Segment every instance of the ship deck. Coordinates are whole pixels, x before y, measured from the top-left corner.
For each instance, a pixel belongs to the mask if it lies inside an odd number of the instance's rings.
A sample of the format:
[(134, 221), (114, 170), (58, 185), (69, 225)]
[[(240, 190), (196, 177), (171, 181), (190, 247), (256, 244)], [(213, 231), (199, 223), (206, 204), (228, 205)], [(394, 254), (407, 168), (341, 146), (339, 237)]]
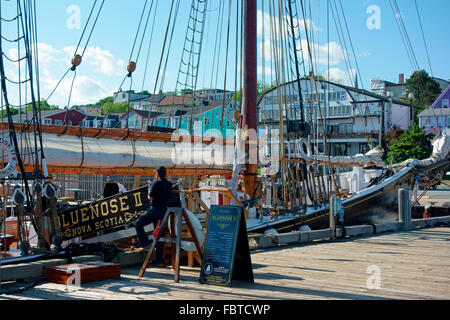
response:
[[(138, 278), (139, 266), (123, 268), (121, 279), (85, 284), (78, 288), (69, 289), (64, 285), (46, 282), (19, 294), (9, 295), (0, 295), (0, 299), (46, 299), (57, 300), (62, 299), (111, 300), (250, 300), (313, 300), (318, 299), (349, 300), (410, 299), (414, 300), (443, 299), (450, 299), (450, 228), (443, 227), (354, 238), (338, 241), (280, 247), (273, 249), (252, 251), (252, 260), (255, 283), (233, 282), (232, 288), (226, 288), (199, 284), (199, 268), (181, 267), (181, 283), (174, 283), (171, 268), (149, 268), (142, 279)], [(379, 290), (375, 280), (379, 269)], [(9, 285), (3, 285), (1, 289), (6, 290)]]

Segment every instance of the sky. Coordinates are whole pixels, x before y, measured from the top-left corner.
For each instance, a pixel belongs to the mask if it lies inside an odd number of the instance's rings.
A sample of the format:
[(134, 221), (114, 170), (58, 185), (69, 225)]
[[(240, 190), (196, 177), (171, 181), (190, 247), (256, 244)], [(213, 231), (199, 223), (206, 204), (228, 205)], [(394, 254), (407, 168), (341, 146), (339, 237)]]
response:
[[(70, 70), (48, 102), (60, 106), (95, 103), (117, 91), (121, 85), (123, 90), (172, 91), (181, 86), (177, 82), (191, 4), (191, 0), (181, 0), (167, 63), (163, 60), (158, 82), (155, 86), (164, 38), (172, 0), (147, 0), (146, 10), (132, 60), (136, 60), (139, 46), (148, 11), (153, 2), (152, 9), (137, 66), (132, 78), (127, 78), (127, 68), (145, 0), (124, 1), (120, 0), (105, 1), (85, 52), (85, 44), (102, 0), (97, 0), (93, 13), (77, 53), (84, 52), (82, 64), (74, 72)], [(316, 74), (327, 76), (328, 72), (331, 80), (349, 84), (353, 81), (356, 69), (355, 56), (359, 70), (359, 86), (370, 90), (370, 79), (382, 79), (397, 83), (399, 74), (404, 73), (407, 79), (414, 70), (409, 60), (389, 0), (331, 0), (332, 6), (342, 3), (354, 50), (354, 55), (347, 37), (347, 52), (336, 31), (336, 24), (330, 11), (330, 24), (327, 24), (327, 0), (305, 0), (307, 19), (306, 25), (313, 33), (310, 42), (315, 62), (314, 67)], [(95, 0), (37, 0), (40, 94), (41, 98), (46, 99), (69, 68), (74, 54)], [(240, 87), (236, 82), (236, 72), (241, 70), (240, 65), (236, 66), (236, 0), (231, 0), (232, 8), (228, 15), (228, 1), (209, 0), (197, 85), (197, 89), (212, 87), (223, 88), (225, 83), (228, 91)], [(450, 66), (447, 16), (450, 11), (450, 0), (417, 0), (434, 77), (450, 80)], [(258, 0), (258, 78), (263, 81), (262, 58), (264, 53), (265, 71), (265, 82), (274, 81), (273, 58), (271, 54), (269, 30), (270, 22), (269, 1)], [(415, 6), (413, 0), (397, 0), (398, 4), (420, 68), (431, 74)], [(14, 17), (17, 12), (15, 1), (2, 2), (2, 17), (8, 19)], [(11, 39), (17, 36), (17, 26), (12, 23), (2, 22), (2, 33)], [(7, 78), (18, 80), (18, 66), (6, 60), (5, 66)], [(19, 49), (15, 43), (4, 42), (3, 52), (10, 57), (17, 58)], [(303, 17), (298, 16), (306, 65), (309, 71)], [(8, 89), (12, 104), (18, 104), (19, 91), (15, 85), (9, 84)], [(225, 59), (228, 16), (230, 19), (230, 37), (227, 60)], [(146, 60), (149, 51), (148, 70), (144, 79)], [(351, 66), (346, 65), (345, 52), (351, 62)], [(22, 81), (25, 76), (25, 67), (21, 66)], [(28, 99), (22, 91), (21, 101)], [(341, 26), (345, 29), (345, 22), (341, 19)], [(225, 66), (227, 66), (227, 76), (225, 82)], [(216, 32), (219, 24), (221, 32)], [(265, 29), (262, 33), (263, 20)]]

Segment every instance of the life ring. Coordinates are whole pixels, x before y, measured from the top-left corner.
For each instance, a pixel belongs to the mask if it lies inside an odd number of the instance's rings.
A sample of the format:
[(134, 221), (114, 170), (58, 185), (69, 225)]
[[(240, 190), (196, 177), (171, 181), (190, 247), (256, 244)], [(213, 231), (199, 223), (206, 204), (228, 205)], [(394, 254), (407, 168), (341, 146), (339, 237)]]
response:
[(9, 161), (7, 165), (7, 166), (2, 169), (0, 169), (0, 178), (4, 178), (8, 177), (14, 173), (17, 172), (17, 158), (14, 147), (13, 147), (9, 141), (9, 139), (10, 138), (0, 137), (0, 145), (3, 145), (5, 149), (9, 150)]
[(14, 190), (13, 195), (13, 204), (17, 205), (22, 204), (25, 202), (25, 195), (21, 189), (19, 188), (18, 188)]
[[(190, 211), (186, 209), (184, 209), (187, 214), (187, 215), (190, 220), (191, 224), (194, 229), (197, 238), (200, 246), (202, 245), (204, 238), (203, 226), (195, 214)], [(191, 252), (193, 252), (197, 250), (195, 243), (192, 241), (181, 241), (181, 248), (186, 251)], [(171, 225), (169, 221), (169, 226)]]

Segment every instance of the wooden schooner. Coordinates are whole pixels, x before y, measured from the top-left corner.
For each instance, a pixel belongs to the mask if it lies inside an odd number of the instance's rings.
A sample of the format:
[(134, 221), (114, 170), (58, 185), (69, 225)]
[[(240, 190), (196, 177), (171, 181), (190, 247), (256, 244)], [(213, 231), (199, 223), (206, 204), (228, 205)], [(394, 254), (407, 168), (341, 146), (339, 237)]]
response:
[[(195, 212), (208, 214), (208, 206), (201, 197), (202, 193), (219, 193), (217, 203), (226, 204), (231, 201), (244, 206), (247, 214), (247, 228), (250, 233), (287, 232), (303, 227), (318, 228), (327, 227), (331, 195), (341, 197), (345, 213), (345, 223), (367, 223), (368, 215), (388, 216), (396, 211), (397, 192), (400, 187), (413, 188), (417, 177), (423, 175), (442, 176), (450, 166), (449, 139), (445, 133), (434, 140), (434, 153), (430, 159), (411, 161), (395, 166), (385, 166), (379, 159), (380, 150), (353, 157), (331, 157), (328, 149), (321, 155), (310, 145), (311, 129), (308, 125), (304, 110), (300, 107), (300, 127), (294, 140), (298, 148), (295, 156), (285, 154), (284, 117), (280, 117), (281, 135), (278, 142), (281, 154), (272, 156), (271, 160), (279, 164), (279, 172), (263, 172), (259, 164), (264, 156), (258, 152), (258, 146), (264, 142), (258, 139), (257, 85), (257, 0), (237, 1), (236, 10), (242, 17), (242, 113), (237, 117), (239, 125), (233, 139), (198, 137), (188, 134), (157, 132), (149, 125), (145, 130), (92, 128), (41, 125), (39, 87), (30, 81), (38, 76), (35, 44), (36, 36), (25, 31), (35, 29), (35, 9), (32, 5), (22, 8), (17, 0), (17, 19), (23, 20), (30, 83), (29, 88), (32, 98), (33, 117), (26, 125), (12, 122), (6, 82), (5, 63), (2, 55), (0, 62), (2, 91), (8, 122), (2, 123), (4, 168), (2, 174), (4, 190), (8, 184), (14, 189), (13, 207), (18, 216), (19, 247), (25, 257), (13, 261), (23, 261), (26, 257), (37, 258), (60, 254), (73, 243), (119, 240), (135, 236), (134, 229), (128, 227), (144, 211), (142, 199), (148, 183), (142, 176), (150, 177), (157, 166), (165, 165), (170, 177), (179, 180), (179, 188), (173, 203)], [(74, 206), (66, 210), (59, 208), (52, 179), (58, 174), (109, 176), (139, 176), (129, 189), (133, 191)], [(294, 21), (298, 14), (294, 12), (295, 0), (285, 0), (276, 7), (274, 0), (269, 4), (271, 16), (279, 15), (278, 26), (271, 25), (271, 34), (280, 38), (280, 44), (286, 40), (291, 49), (272, 48), (273, 55), (279, 55), (275, 67), (277, 90), (284, 81), (286, 49), (292, 58), (295, 78), (300, 86), (300, 64), (297, 50), (300, 28)], [(208, 0), (192, 0), (192, 7), (177, 86), (181, 85), (195, 92), (202, 46), (191, 49), (202, 42), (195, 37), (203, 37)], [(340, 188), (335, 167), (361, 167), (360, 173), (364, 175), (362, 167), (376, 167), (377, 172), (368, 186), (352, 194), (345, 194)], [(105, 224), (99, 229), (76, 227), (81, 220), (98, 219), (112, 211), (124, 218), (120, 224)], [(241, 173), (245, 184), (245, 191), (250, 197), (250, 201), (240, 202), (236, 188)], [(169, 34), (173, 10), (177, 10), (173, 0), (157, 77), (164, 63), (166, 41)], [(311, 73), (311, 92), (318, 92), (311, 50), (308, 49)], [(136, 62), (130, 61), (124, 81), (131, 77), (136, 68)], [(35, 247), (31, 246), (29, 236), (32, 228), (40, 241)], [(119, 207), (121, 197), (130, 197), (137, 209), (133, 212), (124, 200)], [(72, 70), (81, 66), (82, 56), (74, 54)], [(192, 71), (186, 72), (184, 61), (194, 61)], [(285, 106), (279, 93), (279, 111), (282, 116)], [(6, 214), (7, 194), (3, 194), (3, 218)], [(45, 197), (47, 211), (41, 207)], [(299, 100), (301, 107), (304, 102), (300, 93)], [(318, 100), (318, 113), (322, 108)], [(153, 93), (157, 91), (157, 79)], [(305, 11), (300, 0), (303, 16)], [(307, 24), (306, 37), (309, 45)], [(179, 80), (187, 74), (185, 81)]]

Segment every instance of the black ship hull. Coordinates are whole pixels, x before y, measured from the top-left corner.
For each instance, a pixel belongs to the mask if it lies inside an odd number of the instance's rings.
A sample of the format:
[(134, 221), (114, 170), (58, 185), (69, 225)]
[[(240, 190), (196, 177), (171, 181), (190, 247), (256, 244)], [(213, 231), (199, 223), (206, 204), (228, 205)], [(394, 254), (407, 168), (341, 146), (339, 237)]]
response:
[[(344, 211), (344, 225), (350, 226), (353, 225), (376, 224), (395, 221), (398, 219), (398, 190), (402, 188), (413, 188), (416, 178), (419, 174), (431, 176), (436, 180), (440, 180), (445, 173), (450, 167), (450, 160), (447, 159), (424, 168), (407, 168), (402, 170), (398, 173), (374, 186), (362, 191), (359, 195), (354, 196), (343, 201)], [(290, 217), (278, 217), (269, 222), (262, 223), (259, 226), (255, 225), (247, 228), (249, 233), (263, 233), (269, 229), (273, 229), (280, 233), (284, 233), (294, 231), (298, 231), (300, 227), (306, 225), (313, 230), (329, 228), (329, 215), (330, 209), (328, 205), (311, 211), (304, 216)]]

